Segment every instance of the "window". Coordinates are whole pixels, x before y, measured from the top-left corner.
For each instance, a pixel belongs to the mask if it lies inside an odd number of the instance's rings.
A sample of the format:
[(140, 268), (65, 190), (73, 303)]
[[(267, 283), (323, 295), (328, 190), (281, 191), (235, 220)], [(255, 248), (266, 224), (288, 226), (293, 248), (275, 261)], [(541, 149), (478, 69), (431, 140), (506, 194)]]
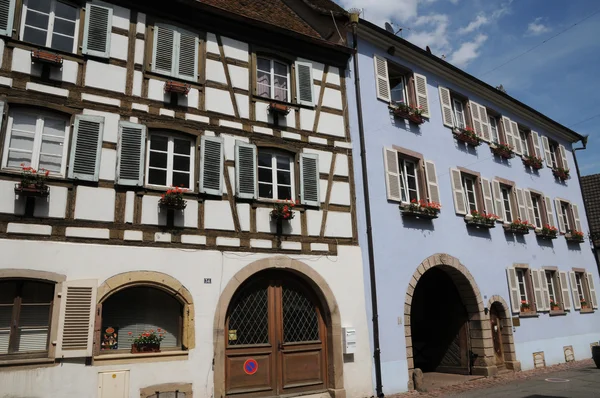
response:
[(551, 167), (555, 169), (559, 167), (559, 151), (558, 146), (555, 142), (551, 141), (549, 141), (549, 145), (551, 160)]
[(294, 157), (284, 152), (264, 149), (259, 149), (258, 154), (258, 180), (259, 198), (282, 200), (292, 200), (294, 197)]
[[(393, 103), (403, 103), (408, 105), (412, 103), (409, 99), (409, 95), (406, 76), (400, 75), (395, 76), (390, 73), (391, 98)], [(390, 72), (392, 72), (391, 69), (390, 67)]]
[(4, 154), (2, 164), (4, 168), (15, 169), (20, 169), (22, 164), (38, 169), (45, 169), (56, 175), (64, 175), (66, 168), (66, 154), (68, 143), (69, 120), (61, 115), (26, 109), (14, 109), (9, 114)]
[(72, 5), (55, 0), (25, 0), (23, 8), (23, 21), (21, 33), (22, 40), (31, 43), (67, 52), (77, 52), (77, 42), (76, 37), (78, 32), (79, 14), (79, 8)]
[(586, 296), (584, 293), (584, 287), (583, 285), (582, 278), (584, 278), (583, 273), (577, 272), (575, 272), (576, 286), (578, 297), (580, 302), (582, 302), (586, 301)]
[(257, 95), (264, 97), (287, 102), (290, 101), (289, 91), (290, 83), (289, 65), (285, 63), (272, 59), (263, 57), (257, 57)]
[(517, 268), (516, 271), (518, 286), (518, 288), (520, 296), (521, 303), (526, 302), (524, 303), (529, 303), (528, 294), (526, 274), (526, 270), (525, 269)]
[(560, 204), (560, 212), (559, 217), (561, 217), (564, 221), (566, 233), (571, 231), (571, 221), (569, 215), (570, 211), (569, 206), (569, 204), (561, 201)]
[(47, 353), (51, 319), (52, 307), (54, 296), (54, 284), (25, 280), (5, 280), (0, 282), (0, 358), (4, 355), (33, 354), (45, 355)]
[(510, 223), (513, 219), (512, 214), (512, 204), (511, 197), (512, 187), (501, 185), (501, 191), (505, 214), (505, 220)]
[(162, 350), (173, 350), (182, 349), (182, 327), (183, 305), (170, 294), (158, 289), (150, 287), (131, 287), (117, 292), (106, 299), (102, 305), (102, 316), (100, 350), (105, 353), (117, 350), (131, 350), (132, 339), (147, 331), (153, 330), (163, 335), (164, 339), (160, 345)]
[(164, 133), (152, 133), (148, 145), (148, 153), (146, 183), (150, 185), (165, 187), (175, 186), (193, 189), (194, 174), (192, 169), (194, 164), (194, 144), (192, 140), (178, 137)]
[(500, 139), (499, 126), (498, 120), (496, 117), (489, 115), (488, 118), (490, 128), (491, 132), (491, 136), (492, 142), (497, 143), (501, 143)]
[(534, 214), (535, 226), (539, 227), (539, 228), (543, 227), (541, 204), (541, 198), (540, 196), (535, 194), (531, 194), (532, 205)]
[(399, 155), (400, 177), (400, 181), (402, 201), (405, 202), (409, 202), (413, 200), (420, 200), (418, 181), (417, 172), (417, 165), (413, 161), (402, 159)]
[[(560, 298), (561, 292), (558, 286), (558, 282), (555, 271), (550, 271), (546, 270), (545, 275), (548, 293), (549, 294), (550, 302), (558, 306), (562, 300)], [(553, 308), (550, 309), (553, 310)]]
[(519, 135), (518, 140), (519, 138), (521, 142), (521, 146), (523, 155), (530, 155), (533, 153), (529, 151), (531, 150), (531, 149), (528, 141), (530, 132), (519, 129)]
[(151, 70), (158, 73), (196, 82), (198, 73), (198, 35), (173, 26), (162, 24), (155, 24)]
[(453, 97), (452, 102), (453, 109), (454, 125), (455, 127), (463, 129), (466, 128), (465, 108), (463, 102)]
[(469, 213), (478, 210), (477, 202), (476, 197), (476, 190), (475, 179), (469, 176), (463, 175), (463, 187), (465, 194), (467, 205), (469, 209)]

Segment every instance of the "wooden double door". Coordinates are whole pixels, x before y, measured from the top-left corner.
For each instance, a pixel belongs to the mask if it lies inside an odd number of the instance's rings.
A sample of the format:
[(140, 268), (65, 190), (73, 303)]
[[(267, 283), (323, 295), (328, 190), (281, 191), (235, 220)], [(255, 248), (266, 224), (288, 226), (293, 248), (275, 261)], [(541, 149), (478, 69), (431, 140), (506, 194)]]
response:
[(246, 397), (264, 397), (325, 390), (327, 377), (326, 346), (327, 331), (322, 312), (314, 294), (302, 283), (286, 273), (274, 272), (267, 272), (256, 277), (239, 290), (230, 304), (226, 321), (226, 353), (225, 370), (227, 395), (242, 395)]

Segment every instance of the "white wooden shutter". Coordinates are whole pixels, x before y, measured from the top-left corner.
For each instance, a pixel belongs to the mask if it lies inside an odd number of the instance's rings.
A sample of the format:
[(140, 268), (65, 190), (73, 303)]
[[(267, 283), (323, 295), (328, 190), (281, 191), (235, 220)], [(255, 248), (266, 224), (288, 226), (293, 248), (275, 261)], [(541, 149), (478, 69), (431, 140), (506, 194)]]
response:
[(536, 155), (539, 159), (543, 157), (539, 141), (539, 135), (536, 131), (531, 131), (531, 140), (533, 143), (535, 157)]
[(517, 123), (511, 120), (510, 123), (512, 134), (514, 141), (515, 148), (515, 152), (520, 155), (524, 153), (525, 148), (523, 148)]
[(0, 0), (0, 35), (8, 36), (12, 36), (12, 30), (14, 17), (15, 5), (15, 0)]
[[(492, 182), (495, 205), (496, 212), (494, 213), (499, 217), (498, 220), (503, 222), (505, 215), (505, 211), (503, 198), (501, 190), (499, 181), (493, 180)], [(512, 220), (507, 220), (505, 221), (509, 222)]]
[(430, 117), (428, 98), (427, 84), (427, 80), (426, 76), (415, 73), (413, 75), (414, 78), (417, 107), (421, 107), (423, 112), (422, 115), (425, 117)]
[(386, 176), (386, 185), (387, 199), (390, 200), (400, 202), (401, 200), (400, 177), (399, 167), (398, 156), (397, 152), (393, 149), (389, 148), (384, 148), (384, 165)]
[(136, 186), (142, 186), (143, 184), (146, 135), (146, 126), (125, 121), (119, 122), (119, 133), (117, 149), (118, 153), (117, 166), (117, 184), (121, 185)]
[(68, 177), (74, 179), (93, 181), (98, 181), (104, 122), (104, 117), (97, 116), (77, 115), (75, 120), (70, 159)]
[(576, 204), (571, 204), (571, 207), (573, 215), (575, 225), (575, 229), (580, 232), (583, 232), (580, 217), (578, 207)]
[(556, 225), (552, 208), (552, 202), (550, 197), (545, 196), (542, 198), (544, 198), (546, 213), (547, 224), (553, 227), (557, 226)]
[[(549, 311), (551, 310), (550, 301), (550, 296), (548, 286), (546, 279), (546, 271), (542, 269), (540, 271), (539, 269), (540, 284), (542, 291), (543, 303), (543, 307), (541, 310), (538, 306), (538, 311)], [(556, 295), (559, 292), (555, 292)]]
[(479, 105), (479, 115), (482, 128), (482, 136), (483, 140), (487, 142), (491, 142), (491, 129), (489, 125), (489, 121), (487, 113), (487, 109), (483, 106)]
[(176, 42), (177, 54), (177, 72), (176, 76), (183, 79), (195, 81), (197, 80), (198, 72), (198, 56), (199, 40), (197, 35), (183, 30), (177, 30), (175, 37), (177, 38)]
[(220, 196), (222, 195), (223, 173), (223, 139), (219, 137), (203, 136), (202, 135), (201, 142), (200, 174), (199, 189), (201, 193)]
[(506, 144), (510, 146), (511, 147), (515, 148), (515, 140), (512, 132), (511, 121), (508, 117), (504, 116), (502, 116), (503, 128), (506, 139)]
[(507, 270), (507, 279), (509, 288), (511, 305), (512, 312), (516, 314), (520, 313), (520, 308), (521, 304), (520, 300), (520, 296), (516, 274), (516, 269), (510, 266)]
[(296, 77), (296, 81), (297, 97), (298, 103), (310, 106), (314, 106), (314, 95), (313, 72), (312, 63), (308, 62), (304, 62), (296, 61), (295, 65)]
[(152, 57), (152, 71), (173, 76), (177, 50), (176, 40), (175, 36), (176, 32), (173, 28), (160, 24), (156, 24), (154, 28), (153, 59)]
[(387, 59), (374, 55), (374, 63), (376, 82), (376, 92), (377, 98), (387, 102), (391, 102), (391, 93), (389, 81)]
[(522, 222), (523, 221), (529, 221), (529, 217), (527, 212), (527, 208), (526, 204), (525, 197), (523, 190), (519, 188), (515, 189), (517, 200), (519, 216)]
[(455, 208), (456, 213), (462, 215), (466, 215), (468, 211), (467, 206), (465, 194), (462, 184), (462, 179), (460, 170), (452, 168), (450, 170), (451, 177), (451, 181), (453, 192)]
[(555, 204), (556, 214), (558, 221), (558, 228), (560, 233), (566, 233), (566, 223), (564, 219), (563, 214), (561, 210), (561, 202), (558, 198), (554, 200)]
[(258, 190), (257, 183), (257, 149), (256, 145), (250, 144), (236, 140), (235, 147), (235, 157), (236, 167), (235, 171), (236, 179), (236, 193), (237, 197), (247, 199), (256, 199)]
[(591, 302), (593, 309), (598, 309), (598, 300), (592, 273), (588, 273), (586, 274), (591, 300)]
[(581, 303), (577, 287), (577, 284), (575, 272), (571, 271), (568, 271), (571, 284), (571, 289), (573, 300), (573, 305), (575, 310), (580, 310), (581, 308)]
[(494, 208), (494, 204), (491, 185), (489, 180), (485, 178), (480, 178), (480, 180), (484, 202), (485, 212), (488, 214), (494, 214), (495, 212)]
[[(532, 200), (531, 193), (529, 190), (525, 189), (523, 192), (527, 210), (528, 218), (529, 221), (534, 227), (539, 228), (544, 227), (541, 225), (537, 225), (536, 222), (535, 213)], [(538, 203), (538, 209), (540, 212), (540, 217), (541, 215), (541, 205), (542, 204)]]
[(312, 206), (320, 206), (320, 195), (319, 191), (320, 187), (320, 180), (318, 160), (318, 154), (300, 154), (300, 196), (301, 204)]
[(548, 167), (551, 168), (553, 167), (552, 159), (549, 142), (547, 137), (542, 135), (541, 139), (545, 157), (545, 160)]
[(449, 90), (445, 87), (439, 86), (439, 95), (442, 113), (442, 118), (444, 126), (452, 128), (454, 127), (452, 106), (451, 101), (451, 95)]
[(531, 269), (530, 274), (532, 279), (534, 292), (534, 297), (536, 309), (538, 311), (544, 311), (544, 305), (541, 282), (540, 271), (536, 269)]
[(86, 10), (84, 36), (82, 49), (82, 53), (105, 58), (109, 58), (110, 54), (110, 46), (112, 27), (112, 22), (113, 8), (102, 6), (97, 4), (87, 3)]
[(483, 138), (483, 131), (481, 119), (479, 113), (479, 111), (480, 105), (470, 100), (468, 102), (470, 110), (473, 126), (475, 132), (479, 137)]
[(559, 145), (559, 153), (561, 157), (562, 163), (562, 167), (565, 169), (569, 169), (567, 157), (566, 153), (566, 149), (563, 145)]
[(97, 280), (76, 280), (64, 282), (59, 313), (59, 326), (57, 338), (56, 355), (57, 358), (92, 357), (92, 355), (97, 288)]
[(439, 186), (437, 177), (436, 168), (434, 162), (427, 159), (424, 163), (425, 172), (429, 197), (429, 201), (433, 202), (440, 203), (440, 199)]
[(571, 305), (570, 294), (569, 283), (568, 279), (567, 272), (563, 271), (559, 271), (559, 277), (561, 293), (562, 306), (565, 311), (569, 311), (572, 309)]

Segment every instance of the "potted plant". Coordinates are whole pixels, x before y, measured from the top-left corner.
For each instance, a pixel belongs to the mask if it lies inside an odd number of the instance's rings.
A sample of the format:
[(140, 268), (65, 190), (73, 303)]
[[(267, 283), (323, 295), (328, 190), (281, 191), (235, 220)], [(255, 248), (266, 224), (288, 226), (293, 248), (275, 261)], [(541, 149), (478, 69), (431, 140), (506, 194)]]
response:
[(479, 146), (481, 143), (481, 139), (474, 131), (470, 126), (465, 128), (458, 128), (453, 131), (453, 133), (458, 141), (464, 142), (466, 144), (475, 147)]
[(559, 311), (560, 309), (560, 308), (559, 304), (555, 302), (555, 301), (551, 299), (550, 302), (551, 311)]
[(184, 198), (183, 193), (186, 192), (186, 189), (179, 187), (171, 187), (166, 193), (161, 195), (159, 202), (159, 206), (163, 207), (167, 209), (178, 210), (182, 210), (186, 208), (187, 204), (186, 200)]
[(46, 183), (49, 174), (49, 170), (41, 169), (37, 170), (23, 164), (21, 164), (21, 181), (15, 185), (15, 191), (18, 195), (27, 196), (45, 197), (49, 195), (49, 188)]
[(515, 234), (519, 234), (523, 235), (525, 234), (529, 234), (529, 230), (531, 226), (531, 224), (527, 221), (522, 221), (518, 218), (517, 220), (511, 223), (507, 223), (503, 225), (503, 227), (507, 232), (511, 232)]
[(512, 147), (508, 145), (499, 143), (495, 143), (497, 144), (491, 144), (490, 147), (491, 152), (500, 157), (504, 159), (510, 159), (514, 157), (514, 152)]
[(580, 243), (584, 241), (584, 233), (581, 231), (571, 230), (565, 234), (565, 237), (568, 242), (575, 242)]
[(571, 170), (560, 167), (557, 167), (552, 170), (554, 177), (562, 181), (566, 181), (571, 176), (569, 175), (570, 171)]
[(417, 107), (413, 107), (403, 102), (396, 102), (392, 107), (392, 111), (395, 116), (410, 120), (412, 122), (418, 125), (422, 124), (424, 122), (423, 117), (423, 110), (422, 106)]
[(524, 155), (522, 159), (523, 162), (525, 166), (529, 167), (535, 170), (539, 170), (539, 169), (543, 168), (543, 161), (541, 157), (538, 157), (534, 155)]
[(421, 218), (434, 219), (438, 217), (441, 207), (440, 203), (434, 202), (429, 202), (422, 200), (417, 201), (415, 198), (410, 203), (406, 204), (406, 203), (401, 204), (400, 207), (401, 213), (406, 216), (411, 216)]
[(530, 312), (531, 308), (530, 304), (528, 301), (524, 300), (521, 301), (521, 307), (520, 305), (521, 312)]
[(551, 226), (547, 224), (541, 228), (536, 229), (535, 232), (537, 236), (543, 239), (555, 239), (557, 238), (558, 230), (556, 227)]
[(584, 299), (580, 299), (581, 307), (582, 310), (588, 309), (588, 304), (586, 300), (586, 299), (582, 298)]
[[(131, 353), (141, 353), (156, 352), (160, 352), (160, 343), (164, 338), (165, 332), (158, 328), (156, 331), (154, 330), (145, 331), (139, 334), (137, 337), (133, 338), (131, 348)], [(128, 332), (129, 336), (132, 336), (132, 332)]]
[(467, 225), (470, 225), (478, 227), (488, 228), (494, 228), (496, 223), (499, 218), (498, 216), (491, 213), (484, 212), (480, 212), (473, 210), (470, 214), (466, 215), (464, 219)]

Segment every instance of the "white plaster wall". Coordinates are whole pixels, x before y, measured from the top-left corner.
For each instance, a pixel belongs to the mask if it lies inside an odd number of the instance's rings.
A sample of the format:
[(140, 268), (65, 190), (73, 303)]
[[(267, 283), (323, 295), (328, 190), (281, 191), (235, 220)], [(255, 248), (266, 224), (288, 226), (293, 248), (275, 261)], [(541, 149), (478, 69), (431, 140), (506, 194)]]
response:
[[(272, 221), (270, 214), (273, 209), (268, 207), (266, 208), (256, 208), (256, 214), (257, 232), (276, 233), (277, 229), (276, 223)], [(294, 218), (286, 223), (283, 223), (282, 228), (282, 233), (285, 235), (301, 235), (301, 217), (300, 212), (294, 210)]]
[[(315, 118), (316, 112), (313, 110), (306, 109), (302, 108), (301, 110), (300, 108), (300, 128), (301, 130), (305, 130), (312, 131), (313, 129)], [(322, 111), (321, 116), (322, 117), (323, 116), (323, 112)]]
[(50, 186), (50, 195), (46, 198), (36, 198), (34, 213), (34, 217), (64, 218), (66, 213), (68, 189), (64, 187)]
[(13, 51), (12, 63), (11, 67), (13, 71), (29, 74), (36, 76), (41, 76), (42, 66), (31, 62), (31, 53), (30, 51), (18, 48), (14, 48)]
[(143, 75), (143, 73), (138, 71), (134, 71), (133, 81), (132, 94), (135, 96), (141, 97), (142, 93)]
[(123, 220), (127, 223), (133, 223), (134, 217), (135, 196), (135, 192), (131, 191), (127, 191), (126, 195), (125, 216), (125, 220)]
[[(130, 23), (130, 10), (120, 6), (115, 5), (111, 5), (113, 9), (113, 26), (119, 28), (124, 29), (128, 31)], [(107, 3), (102, 3), (105, 4)]]
[(208, 87), (206, 89), (206, 110), (229, 115), (235, 115), (229, 91), (222, 90)]
[(127, 60), (128, 52), (128, 37), (119, 34), (111, 33), (110, 52), (110, 57), (122, 60)]
[(84, 115), (99, 116), (104, 117), (104, 122), (103, 141), (106, 142), (117, 143), (119, 126), (120, 115), (113, 113), (106, 112), (89, 109), (84, 109), (83, 112)]
[(248, 44), (243, 42), (222, 36), (221, 38), (223, 46), (224, 52), (226, 58), (231, 58), (247, 62), (249, 60), (248, 49)]
[(242, 89), (247, 90), (249, 89), (249, 75), (248, 68), (241, 67), (234, 65), (228, 65), (228, 67), (233, 87)]
[(223, 138), (224, 142), (224, 154), (226, 160), (235, 160), (235, 141), (239, 141), (247, 143), (249, 142), (249, 138), (245, 137), (229, 135), (230, 134), (220, 134), (221, 138)]
[[(83, 359), (64, 362), (57, 366), (35, 369), (5, 370), (0, 373), (0, 383), (3, 395), (18, 397), (70, 398), (95, 397), (98, 389), (98, 373), (120, 370), (130, 371), (128, 397), (139, 397), (139, 389), (155, 384), (184, 382), (193, 384), (195, 398), (211, 398), (213, 390), (213, 372), (212, 368), (214, 315), (221, 292), (236, 273), (251, 263), (271, 256), (266, 254), (171, 249), (61, 243), (56, 242), (0, 240), (0, 250), (13, 268), (41, 270), (66, 274), (68, 280), (96, 279), (99, 285), (107, 279), (117, 274), (129, 271), (148, 270), (163, 272), (177, 279), (190, 291), (195, 304), (195, 332), (196, 348), (190, 351), (188, 360), (168, 362), (154, 362), (97, 366), (85, 366)], [(311, 268), (323, 278), (335, 297), (341, 319), (341, 327), (356, 327), (357, 349), (353, 361), (344, 362), (344, 385), (348, 397), (362, 397), (371, 395), (372, 387), (371, 377), (372, 371), (361, 258), (361, 250), (357, 247), (340, 246), (336, 257), (326, 256), (291, 255)], [(212, 278), (212, 284), (203, 284), (204, 278)], [(40, 257), (46, 259), (42, 268), (39, 262)], [(84, 267), (81, 263), (82, 258), (87, 259)]]
[(189, 107), (197, 109), (198, 108), (199, 100), (199, 90), (195, 88), (191, 88), (187, 96), (178, 95), (178, 105), (183, 106)]
[(240, 227), (242, 231), (249, 231), (250, 229), (250, 205), (246, 203), (238, 203), (237, 206), (237, 211), (240, 224)]
[(142, 199), (142, 208), (141, 223), (149, 225), (166, 225), (167, 215), (167, 211), (161, 208), (158, 203), (161, 197), (157, 196), (144, 195)]
[(153, 100), (165, 102), (169, 102), (170, 95), (164, 92), (165, 82), (160, 80), (153, 79), (149, 79), (148, 86), (148, 98)]
[(247, 95), (235, 93), (236, 102), (239, 114), (240, 117), (244, 119), (249, 119), (249, 98)]
[(108, 180), (115, 181), (116, 175), (117, 151), (112, 149), (102, 148), (101, 153), (100, 169), (99, 174), (99, 179), (104, 180)]
[(146, 25), (145, 27), (146, 19), (146, 14), (142, 13), (138, 13), (136, 28), (136, 33), (145, 33), (145, 31)]
[(222, 62), (213, 60), (208, 58), (206, 61), (206, 72), (205, 70), (207, 80), (225, 84), (227, 83), (225, 71)]
[(5, 213), (21, 215), (25, 213), (25, 206), (26, 198), (17, 198), (14, 192), (15, 182), (9, 181), (0, 180), (0, 213)]
[(341, 91), (335, 89), (329, 88), (325, 88), (323, 100), (323, 106), (341, 110), (343, 109)]
[(321, 112), (317, 129), (317, 132), (324, 134), (342, 137), (345, 137), (344, 121), (343, 116), (329, 113), (325, 112)]
[(55, 80), (76, 84), (79, 66), (78, 62), (67, 60), (63, 60), (62, 68), (50, 68), (50, 79)]
[(112, 222), (114, 219), (115, 197), (115, 189), (90, 187), (84, 186), (78, 186), (76, 194), (75, 219)]
[(85, 84), (87, 86), (123, 93), (125, 92), (126, 72), (126, 68), (114, 65), (96, 62), (88, 59), (86, 67)]
[(328, 73), (326, 82), (332, 84), (339, 85), (341, 84), (339, 68), (330, 66)]
[(349, 176), (349, 169), (348, 156), (343, 154), (338, 153), (336, 157), (336, 161), (334, 170), (334, 174), (340, 176)]
[(0, 68), (2, 67), (3, 61), (3, 57), (5, 49), (5, 41), (2, 39), (0, 39)]
[(195, 200), (187, 200), (187, 204), (186, 208), (182, 211), (176, 211), (174, 215), (174, 225), (177, 227), (198, 228), (198, 202)]
[(207, 33), (207, 52), (215, 54), (220, 55), (220, 53), (218, 45), (215, 34), (211, 33)]
[(345, 205), (350, 206), (351, 202), (350, 187), (350, 183), (334, 181), (332, 187), (330, 201), (331, 204)]
[(207, 200), (204, 204), (204, 223), (205, 229), (229, 230), (231, 231), (235, 230), (234, 225), (233, 218), (229, 201), (221, 201)]
[(352, 220), (351, 213), (346, 213), (329, 211), (327, 215), (327, 219), (325, 231), (325, 236), (332, 237), (352, 237)]
[(307, 218), (307, 227), (309, 236), (319, 236), (321, 227), (323, 212), (315, 210), (306, 210)]
[(140, 65), (142, 65), (144, 61), (144, 53), (145, 41), (141, 39), (136, 39), (135, 48), (134, 59), (134, 63)]

